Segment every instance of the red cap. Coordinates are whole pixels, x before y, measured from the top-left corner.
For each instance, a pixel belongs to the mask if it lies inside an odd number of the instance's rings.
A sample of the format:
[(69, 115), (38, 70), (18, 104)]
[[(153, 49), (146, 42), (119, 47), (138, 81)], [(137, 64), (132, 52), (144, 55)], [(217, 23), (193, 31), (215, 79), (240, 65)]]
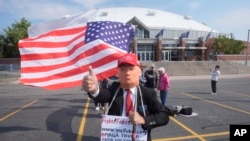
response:
[(118, 63), (118, 67), (123, 64), (129, 64), (135, 66), (140, 66), (140, 62), (138, 60), (136, 55), (131, 53), (127, 53), (129, 54), (126, 54), (120, 57), (122, 58), (119, 58)]

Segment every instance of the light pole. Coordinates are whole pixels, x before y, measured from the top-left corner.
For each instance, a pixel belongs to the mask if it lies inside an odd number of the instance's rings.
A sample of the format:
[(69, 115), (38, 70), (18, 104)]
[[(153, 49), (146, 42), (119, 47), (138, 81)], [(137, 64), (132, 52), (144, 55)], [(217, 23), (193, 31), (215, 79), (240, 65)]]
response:
[(248, 45), (249, 41), (249, 36), (250, 30), (248, 30), (247, 44), (246, 52), (246, 56), (245, 65), (248, 65), (248, 47), (249, 49)]

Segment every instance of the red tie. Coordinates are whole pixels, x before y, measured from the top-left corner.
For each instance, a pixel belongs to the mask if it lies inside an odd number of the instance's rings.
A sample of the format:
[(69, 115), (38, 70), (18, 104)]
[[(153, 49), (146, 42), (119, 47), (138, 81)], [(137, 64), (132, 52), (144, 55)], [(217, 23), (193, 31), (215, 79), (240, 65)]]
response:
[(134, 111), (133, 104), (132, 100), (130, 94), (131, 96), (131, 93), (129, 89), (127, 90), (126, 101), (126, 116), (130, 115), (129, 114), (129, 111)]

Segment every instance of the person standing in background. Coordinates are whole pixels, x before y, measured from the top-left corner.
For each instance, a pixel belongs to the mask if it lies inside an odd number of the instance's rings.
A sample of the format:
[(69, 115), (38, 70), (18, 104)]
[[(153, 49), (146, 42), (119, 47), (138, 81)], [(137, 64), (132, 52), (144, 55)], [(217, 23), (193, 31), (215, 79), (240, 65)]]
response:
[(141, 63), (141, 67), (140, 65), (141, 71), (142, 73), (141, 74), (139, 82), (140, 82), (140, 85), (145, 86), (146, 80), (145, 76), (144, 75), (144, 70), (147, 66)]
[(158, 74), (156, 70), (155, 69), (155, 65), (153, 64), (151, 64), (151, 68), (145, 71), (144, 75), (146, 79), (145, 87), (147, 87), (153, 89), (157, 88), (158, 84)]
[(217, 84), (219, 77), (220, 73), (221, 75), (219, 68), (220, 70), (220, 66), (216, 65), (214, 70), (213, 70), (209, 73), (211, 73), (211, 86), (212, 90), (211, 94), (218, 94), (216, 93), (217, 91)]
[(158, 89), (160, 92), (160, 96), (161, 102), (163, 106), (166, 106), (166, 103), (168, 92), (170, 88), (170, 80), (168, 75), (165, 71), (165, 68), (161, 67), (158, 69), (159, 77)]

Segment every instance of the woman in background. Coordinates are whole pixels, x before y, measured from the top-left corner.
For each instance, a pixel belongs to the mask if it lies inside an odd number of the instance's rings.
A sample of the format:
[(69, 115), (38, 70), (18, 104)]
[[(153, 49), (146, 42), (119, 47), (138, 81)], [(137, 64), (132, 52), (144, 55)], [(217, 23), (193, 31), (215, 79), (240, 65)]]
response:
[(158, 70), (159, 76), (159, 80), (158, 89), (160, 92), (160, 96), (161, 102), (163, 106), (166, 106), (166, 101), (169, 89), (170, 89), (170, 80), (168, 75), (165, 71), (165, 68), (161, 67)]

